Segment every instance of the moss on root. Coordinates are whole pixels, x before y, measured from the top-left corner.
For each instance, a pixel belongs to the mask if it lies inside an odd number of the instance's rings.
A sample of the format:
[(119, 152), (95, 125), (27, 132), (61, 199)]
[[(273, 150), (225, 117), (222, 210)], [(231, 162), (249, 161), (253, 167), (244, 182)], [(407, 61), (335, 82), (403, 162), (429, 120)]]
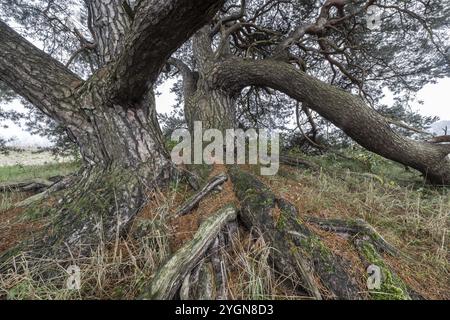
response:
[[(98, 170), (87, 172), (73, 185), (59, 195), (54, 206), (42, 202), (29, 208), (25, 212), (25, 216), (31, 219), (47, 217), (49, 221), (48, 226), (33, 237), (20, 244), (20, 248), (29, 252), (33, 257), (38, 258), (45, 256), (63, 258), (74, 251), (82, 255), (89, 254), (93, 248), (103, 241), (108, 242), (120, 233), (125, 230), (142, 205), (144, 198), (144, 186), (135, 172), (121, 168), (110, 168), (106, 170)], [(8, 254), (7, 260), (12, 255)], [(2, 262), (7, 262), (2, 258)]]
[(381, 270), (382, 279), (381, 284), (381, 288), (378, 290), (374, 290), (370, 291), (371, 297), (375, 300), (411, 300), (407, 288), (403, 281), (388, 268), (382, 258), (371, 243), (366, 241), (361, 242), (360, 251), (364, 258), (369, 264), (378, 266)]

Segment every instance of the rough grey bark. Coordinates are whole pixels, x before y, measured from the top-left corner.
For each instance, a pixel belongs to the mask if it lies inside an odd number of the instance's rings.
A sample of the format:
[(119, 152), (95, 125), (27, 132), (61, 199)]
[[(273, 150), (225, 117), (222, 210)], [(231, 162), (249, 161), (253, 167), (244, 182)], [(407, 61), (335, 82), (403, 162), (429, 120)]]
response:
[(155, 81), (170, 55), (200, 28), (212, 19), (224, 2), (223, 0), (213, 0), (189, 1), (183, 0), (155, 1), (140, 1), (135, 10), (135, 16), (129, 33), (125, 41), (124, 48), (110, 70), (110, 77), (109, 88), (112, 98), (118, 100), (131, 101), (139, 99), (147, 90), (149, 85)]
[(183, 77), (185, 105), (184, 109), (186, 121), (190, 130), (192, 132), (195, 121), (202, 121), (204, 129), (212, 128), (222, 130), (230, 129), (235, 127), (234, 100), (228, 90), (223, 88), (213, 88), (213, 84), (210, 80), (210, 76), (213, 70), (213, 66), (219, 57), (213, 52), (209, 29), (208, 25), (197, 32), (193, 38), (193, 52), (198, 71), (192, 72), (189, 67), (175, 58), (168, 61), (178, 68)]
[(85, 0), (88, 11), (88, 25), (95, 42), (95, 48), (98, 55), (98, 60), (100, 65), (103, 66), (114, 59), (122, 50), (123, 48), (125, 36), (130, 27), (132, 20), (130, 16), (127, 13), (123, 4), (124, 0), (114, 0), (107, 2), (100, 0)]
[(211, 19), (224, 2), (219, 0), (188, 1), (184, 0), (158, 1), (141, 1), (135, 6), (132, 18), (124, 10), (123, 1), (116, 0), (110, 1), (86, 0), (89, 10), (90, 29), (96, 41), (93, 45), (99, 57), (100, 69), (85, 82), (63, 65), (30, 43), (6, 24), (0, 21), (0, 79), (47, 115), (65, 127), (73, 140), (79, 145), (84, 163), (84, 170), (72, 188), (64, 193), (63, 200), (57, 206), (53, 225), (36, 242), (23, 244), (22, 249), (27, 249), (31, 246), (37, 257), (44, 255), (63, 257), (76, 252), (86, 254), (100, 241), (108, 241), (125, 230), (144, 203), (147, 193), (157, 185), (167, 181), (173, 169), (164, 145), (156, 116), (153, 85), (168, 57), (204, 24)]
[(154, 299), (159, 300), (172, 299), (180, 288), (184, 279), (187, 277), (204, 255), (223, 228), (230, 222), (236, 219), (236, 208), (230, 205), (220, 210), (215, 214), (206, 220), (200, 227), (193, 239), (187, 243), (168, 260), (159, 270), (155, 275), (150, 285), (141, 296), (142, 299)]
[(431, 182), (437, 184), (450, 184), (450, 146), (417, 141), (403, 137), (392, 129), (389, 122), (384, 117), (364, 103), (360, 98), (310, 76), (291, 65), (282, 61), (269, 59), (260, 61), (235, 58), (228, 58), (216, 64), (210, 80), (218, 88), (224, 88), (238, 92), (243, 88), (250, 85), (270, 87), (285, 93), (291, 97), (305, 104), (341, 129), (349, 136), (365, 148), (382, 156), (418, 170)]

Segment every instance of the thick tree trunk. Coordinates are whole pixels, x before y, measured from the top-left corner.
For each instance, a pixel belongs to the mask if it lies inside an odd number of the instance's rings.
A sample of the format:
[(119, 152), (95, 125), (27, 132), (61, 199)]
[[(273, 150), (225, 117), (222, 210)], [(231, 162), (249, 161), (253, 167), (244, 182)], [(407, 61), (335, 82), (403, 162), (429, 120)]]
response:
[(198, 70), (195, 74), (186, 66), (179, 63), (174, 63), (182, 72), (184, 76), (185, 93), (185, 118), (191, 132), (195, 121), (201, 121), (204, 129), (214, 129), (223, 130), (230, 129), (235, 127), (234, 101), (229, 92), (225, 89), (217, 89), (213, 88), (213, 84), (210, 80), (210, 76), (213, 71), (214, 62), (218, 60), (211, 48), (210, 28), (207, 26), (197, 32), (193, 38), (193, 46), (194, 56)]
[(135, 6), (133, 16), (126, 13), (121, 0), (108, 1), (88, 0), (86, 4), (89, 10), (89, 26), (95, 41), (94, 48), (98, 56), (99, 70), (85, 82), (62, 64), (34, 46), (0, 20), (0, 79), (50, 117), (65, 127), (71, 137), (79, 146), (84, 163), (84, 167), (77, 180), (63, 195), (53, 211), (43, 213), (51, 216), (52, 223), (46, 231), (4, 255), (0, 262), (10, 257), (21, 250), (30, 250), (33, 257), (63, 258), (79, 254), (86, 255), (101, 242), (107, 242), (124, 231), (147, 199), (147, 194), (158, 185), (167, 181), (173, 169), (164, 145), (156, 117), (155, 104), (152, 88), (168, 56), (214, 16), (224, 2), (220, 0), (187, 1), (181, 0), (140, 2)]
[[(22, 246), (23, 251), (30, 251), (33, 258), (51, 257), (60, 259), (71, 256), (88, 255), (101, 243), (108, 243), (128, 229), (130, 223), (148, 199), (148, 194), (157, 186), (167, 182), (171, 175), (173, 168), (164, 148), (154, 112), (144, 111), (153, 109), (154, 105), (150, 99), (150, 108), (141, 108), (125, 109), (118, 106), (109, 106), (98, 96), (92, 107), (85, 105), (79, 115), (86, 120), (82, 126), (77, 127), (70, 125), (68, 129), (80, 148), (84, 164), (82, 171), (71, 186), (61, 194), (61, 199), (50, 212), (35, 213), (36, 216), (50, 216), (52, 220), (50, 227), (32, 241), (26, 241)], [(42, 210), (37, 203), (36, 207), (28, 207), (29, 212)], [(90, 93), (89, 97), (96, 96)]]

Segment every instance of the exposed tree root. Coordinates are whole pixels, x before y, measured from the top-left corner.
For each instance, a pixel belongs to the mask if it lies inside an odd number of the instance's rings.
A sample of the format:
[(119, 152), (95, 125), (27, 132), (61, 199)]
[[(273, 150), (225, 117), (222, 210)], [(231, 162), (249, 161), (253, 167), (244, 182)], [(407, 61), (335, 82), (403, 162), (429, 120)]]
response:
[[(347, 271), (350, 267), (347, 262), (340, 257), (334, 255), (311, 230), (299, 220), (297, 209), (291, 204), (285, 200), (276, 198), (274, 194), (261, 182), (253, 176), (235, 167), (230, 170), (231, 178), (235, 188), (236, 194), (241, 203), (241, 209), (240, 216), (245, 226), (250, 229), (256, 228), (261, 232), (264, 239), (272, 248), (271, 259), (277, 271), (284, 275), (289, 279), (293, 279), (292, 284), (297, 291), (304, 295), (296, 282), (297, 278), (302, 288), (312, 297), (321, 300), (320, 283), (315, 279), (319, 278), (321, 283), (336, 299), (361, 299), (360, 290), (355, 280), (350, 277)], [(277, 206), (281, 212), (277, 218), (276, 213)]]
[(122, 168), (105, 170), (84, 171), (75, 183), (61, 195), (60, 199), (54, 207), (42, 206), (35, 204), (26, 209), (25, 214), (38, 217), (48, 217), (50, 223), (43, 230), (24, 242), (0, 256), (0, 273), (10, 266), (10, 259), (21, 253), (25, 253), (31, 260), (36, 261), (43, 259), (51, 259), (56, 262), (78, 257), (88, 256), (102, 243), (109, 243), (118, 235), (122, 235), (141, 208), (145, 200), (146, 187), (135, 173)]
[[(381, 288), (377, 290), (373, 290), (369, 291), (372, 298), (386, 300), (407, 300), (411, 299), (410, 294), (414, 292), (405, 285), (405, 284), (387, 265), (380, 254), (380, 251), (396, 257), (400, 256), (407, 257), (389, 243), (369, 224), (362, 219), (352, 220), (324, 219), (313, 217), (307, 217), (306, 221), (315, 224), (325, 231), (333, 232), (341, 234), (352, 235), (354, 244), (358, 251), (362, 261), (368, 267), (372, 265), (379, 267), (381, 272)], [(420, 298), (415, 292), (414, 296)]]
[(0, 184), (0, 192), (18, 191), (19, 192), (38, 192), (49, 188), (59, 181), (61, 177), (55, 177), (59, 180), (51, 179), (35, 179), (21, 182), (5, 183)]
[(352, 236), (365, 236), (369, 237), (375, 247), (379, 250), (387, 253), (393, 256), (404, 255), (388, 242), (369, 224), (365, 221), (360, 219), (354, 220), (327, 219), (323, 219), (315, 217), (308, 217), (304, 219), (308, 222), (318, 225), (322, 230), (338, 233), (344, 234), (348, 234)]
[(377, 250), (373, 240), (367, 236), (363, 237), (357, 237), (354, 242), (356, 247), (357, 248), (361, 258), (367, 267), (373, 265), (380, 268), (381, 276), (381, 287), (378, 289), (370, 290), (369, 292), (372, 298), (378, 300), (411, 300), (410, 291), (403, 281), (394, 273), (384, 261), (382, 257)]
[(69, 176), (64, 178), (60, 181), (54, 184), (46, 190), (42, 192), (32, 196), (16, 204), (15, 205), (16, 208), (24, 208), (30, 206), (34, 204), (42, 201), (46, 199), (53, 194), (54, 194), (67, 188), (71, 185), (75, 178), (73, 176)]
[(174, 216), (177, 217), (182, 216), (187, 214), (197, 206), (203, 198), (213, 191), (226, 181), (228, 178), (226, 174), (222, 173), (215, 177), (210, 181), (196, 194), (191, 198), (176, 212)]
[[(226, 300), (228, 296), (227, 293), (227, 280), (225, 260), (222, 254), (221, 250), (226, 247), (225, 240), (225, 233), (221, 232), (212, 244), (210, 248), (205, 255), (205, 257), (184, 280), (180, 290), (180, 296), (181, 300)], [(225, 228), (230, 225), (228, 224)]]
[[(232, 206), (227, 206), (206, 220), (200, 227), (193, 239), (186, 244), (171, 257), (168, 262), (161, 267), (152, 280), (150, 285), (144, 292), (141, 297), (143, 299), (153, 299), (162, 300), (173, 299), (184, 282), (183, 289), (183, 296), (190, 296), (191, 287), (190, 283), (196, 282), (205, 286), (210, 284), (212, 280), (208, 278), (215, 273), (210, 269), (213, 265), (203, 264), (198, 269), (198, 281), (195, 281), (196, 275), (193, 281), (188, 278), (192, 277), (191, 273), (202, 259), (222, 230), (228, 223), (236, 219), (237, 214), (236, 209)], [(203, 291), (209, 290), (207, 286)]]

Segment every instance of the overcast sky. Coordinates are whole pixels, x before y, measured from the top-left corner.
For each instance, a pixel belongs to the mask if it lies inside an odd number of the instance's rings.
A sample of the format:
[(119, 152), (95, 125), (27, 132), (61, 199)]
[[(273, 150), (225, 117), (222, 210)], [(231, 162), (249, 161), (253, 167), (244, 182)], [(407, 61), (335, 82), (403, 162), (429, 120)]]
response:
[[(425, 86), (418, 94), (417, 100), (425, 101), (423, 105), (416, 103), (413, 107), (422, 114), (432, 116), (437, 116), (442, 120), (450, 120), (450, 78), (440, 80), (437, 84), (430, 84)], [(0, 137), (7, 139), (14, 138), (13, 145), (24, 147), (39, 146), (46, 146), (50, 143), (45, 139), (38, 136), (32, 136), (13, 123), (7, 122), (8, 127), (4, 128), (0, 127)], [(163, 94), (157, 97), (157, 110), (161, 113), (170, 112), (175, 102), (175, 95), (169, 91), (174, 82), (168, 81), (157, 90)], [(14, 101), (13, 103), (4, 107), (5, 109), (12, 108), (20, 111), (24, 109), (19, 101)], [(390, 103), (387, 98), (386, 103)]]

